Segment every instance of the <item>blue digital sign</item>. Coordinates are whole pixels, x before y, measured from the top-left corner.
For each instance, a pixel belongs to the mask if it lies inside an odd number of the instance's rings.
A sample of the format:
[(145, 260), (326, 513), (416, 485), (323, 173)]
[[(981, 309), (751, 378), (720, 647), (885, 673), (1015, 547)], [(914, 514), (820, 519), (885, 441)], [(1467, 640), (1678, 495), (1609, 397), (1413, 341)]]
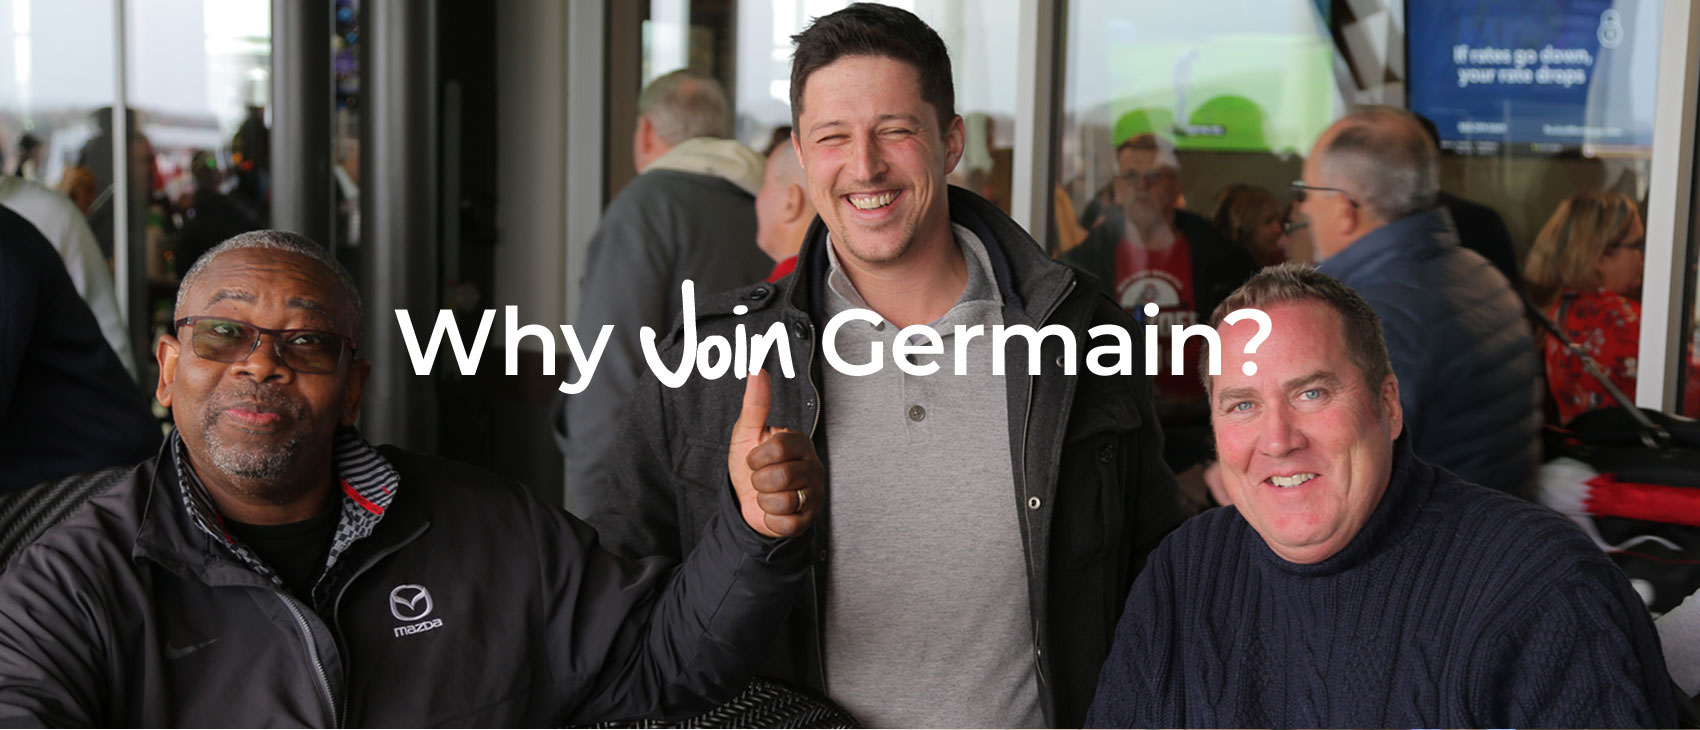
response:
[(1412, 0), (1406, 4), (1409, 108), (1435, 122), (1444, 147), (1459, 152), (1559, 152), (1575, 148), (1643, 151), (1651, 144), (1660, 3), (1656, 0), (1498, 0), (1488, 3), (1471, 0)]

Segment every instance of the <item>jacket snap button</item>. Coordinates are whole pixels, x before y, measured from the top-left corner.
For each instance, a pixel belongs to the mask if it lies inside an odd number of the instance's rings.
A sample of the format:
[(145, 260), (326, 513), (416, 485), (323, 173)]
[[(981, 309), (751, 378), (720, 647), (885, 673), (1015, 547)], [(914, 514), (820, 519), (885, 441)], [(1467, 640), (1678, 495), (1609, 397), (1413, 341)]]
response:
[(926, 413), (924, 408), (919, 405), (913, 405), (908, 411), (908, 416), (910, 420), (917, 422), (924, 420)]
[(1111, 445), (1106, 445), (1101, 449), (1100, 456), (1100, 461), (1104, 463), (1110, 463), (1113, 459), (1114, 447)]
[(1033, 510), (1038, 510), (1041, 506), (1041, 501), (1039, 497), (1033, 496), (1028, 499), (1028, 507)]
[(1055, 361), (1057, 368), (1064, 368), (1064, 357), (1059, 355)]
[(749, 292), (749, 298), (753, 301), (761, 301), (768, 297), (770, 291), (765, 287), (758, 287)]

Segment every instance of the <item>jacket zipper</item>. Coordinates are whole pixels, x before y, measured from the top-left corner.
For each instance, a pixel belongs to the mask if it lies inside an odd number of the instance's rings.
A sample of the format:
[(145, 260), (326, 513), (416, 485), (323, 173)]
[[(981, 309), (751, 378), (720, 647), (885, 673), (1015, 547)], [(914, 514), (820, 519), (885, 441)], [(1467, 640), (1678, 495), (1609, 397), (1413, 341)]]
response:
[(320, 685), (330, 706), (332, 716), (336, 721), (338, 727), (342, 727), (342, 720), (335, 697), (330, 685), (312, 630), (303, 613), (297, 606), (295, 599), (280, 593), (274, 592), (290, 611), (302, 632)]
[[(1028, 446), (1036, 376), (1029, 375), (1026, 404), (1023, 421), (1020, 468), (1020, 476), (1023, 495), (1028, 495), (1028, 484), (1026, 467)], [(1031, 621), (1034, 649), (1033, 660), (1039, 687), (1042, 707), (1049, 704), (1047, 698), (1049, 681), (1041, 661), (1040, 628), (1039, 622)], [(1076, 286), (1077, 281), (1070, 281), (1068, 286), (1038, 322), (1039, 327), (1044, 326)], [(1038, 571), (1033, 558), (1033, 550), (1028, 549), (1025, 556), (1031, 576), (1037, 575)], [(1024, 510), (1023, 517), (1028, 526), (1029, 539), (1035, 532), (1032, 520), (1032, 509)], [(1043, 367), (1043, 361), (1038, 366)]]
[[(813, 371), (814, 351), (814, 345), (810, 344), (808, 359), (805, 368), (806, 377), (809, 383), (814, 405), (811, 423), (808, 434), (812, 440), (818, 428), (822, 407), (819, 389), (815, 382)], [(815, 325), (805, 317), (809, 328), (811, 343), (817, 342), (818, 337)]]
[[(818, 614), (824, 610), (824, 602), (819, 585), (817, 568), (812, 560), (809, 571), (810, 590), (815, 599), (817, 616), (814, 622), (817, 629), (815, 635), (818, 670), (822, 685), (822, 690), (826, 691), (827, 676), (824, 658), (824, 623), (818, 619)], [(813, 398), (812, 419), (808, 434), (812, 443), (819, 426), (823, 404), (819, 388), (815, 381), (813, 369), (814, 355), (814, 344), (818, 339), (818, 334), (812, 320), (805, 316), (809, 330), (811, 343), (805, 368), (805, 372)], [(825, 537), (817, 533), (815, 538), (824, 542)]]
[[(349, 587), (375, 564), (413, 542), (420, 533), (416, 531), (412, 536), (386, 548), (373, 555), (352, 570), (336, 590), (336, 595), (332, 598), (330, 606), (334, 636), (340, 646), (347, 646), (341, 635), (341, 623), (339, 617), (340, 603)], [(345, 714), (347, 710), (345, 705), (338, 715), (338, 727), (347, 727)]]

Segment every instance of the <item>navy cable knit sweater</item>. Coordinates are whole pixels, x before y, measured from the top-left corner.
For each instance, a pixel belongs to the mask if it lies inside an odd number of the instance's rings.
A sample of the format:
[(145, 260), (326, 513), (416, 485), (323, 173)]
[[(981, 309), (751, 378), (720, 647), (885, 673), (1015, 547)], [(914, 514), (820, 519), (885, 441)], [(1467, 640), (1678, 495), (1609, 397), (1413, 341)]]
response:
[(1341, 552), (1314, 566), (1289, 563), (1274, 554), (1234, 507), (1213, 510), (1189, 521), (1164, 541), (1131, 591), (1087, 721), (1087, 727), (1673, 727), (1676, 721), (1671, 686), (1651, 619), (1625, 577), (1575, 526), (1549, 510), (1473, 484), (1415, 458), (1403, 437), (1398, 440), (1388, 492), (1363, 529)]

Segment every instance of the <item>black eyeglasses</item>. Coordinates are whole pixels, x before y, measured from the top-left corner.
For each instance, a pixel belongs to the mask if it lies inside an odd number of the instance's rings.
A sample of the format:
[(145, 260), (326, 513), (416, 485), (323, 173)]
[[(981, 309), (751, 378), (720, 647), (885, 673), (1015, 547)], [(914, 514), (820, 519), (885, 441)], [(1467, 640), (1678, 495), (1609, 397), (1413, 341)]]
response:
[(1301, 203), (1305, 202), (1308, 191), (1337, 193), (1342, 196), (1355, 208), (1360, 207), (1359, 201), (1349, 192), (1340, 188), (1308, 185), (1302, 181), (1295, 180), (1291, 184), (1291, 194), (1294, 201)]
[(232, 319), (200, 316), (179, 318), (174, 324), (177, 328), (192, 327), (191, 349), (199, 357), (217, 362), (232, 363), (244, 361), (258, 348), (261, 336), (272, 335), (275, 342), (275, 353), (286, 366), (298, 372), (320, 374), (335, 372), (341, 364), (345, 354), (352, 354), (357, 349), (353, 338), (332, 332), (308, 329), (268, 329)]
[(1130, 184), (1148, 186), (1174, 178), (1177, 174), (1171, 169), (1160, 169), (1154, 171), (1142, 173), (1136, 170), (1130, 170), (1119, 175), (1122, 180)]

